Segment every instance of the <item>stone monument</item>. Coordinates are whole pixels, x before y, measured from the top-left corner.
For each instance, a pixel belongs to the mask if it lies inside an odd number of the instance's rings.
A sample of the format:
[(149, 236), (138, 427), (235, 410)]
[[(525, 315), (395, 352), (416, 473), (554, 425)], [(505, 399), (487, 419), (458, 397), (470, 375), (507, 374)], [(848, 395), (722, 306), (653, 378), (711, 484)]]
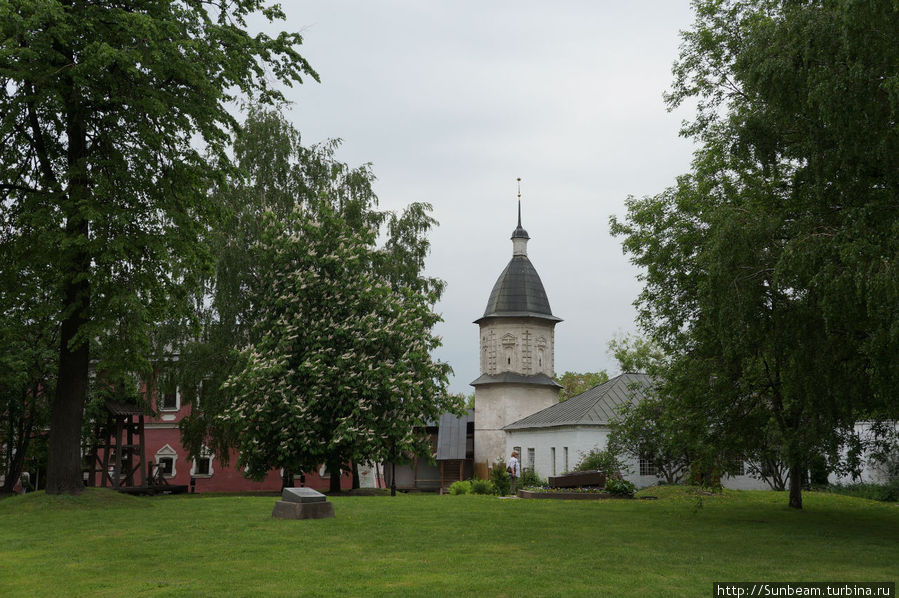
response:
[(272, 518), (287, 519), (314, 519), (334, 517), (333, 503), (327, 502), (325, 495), (310, 488), (300, 487), (283, 488), (281, 499), (275, 503), (272, 514)]

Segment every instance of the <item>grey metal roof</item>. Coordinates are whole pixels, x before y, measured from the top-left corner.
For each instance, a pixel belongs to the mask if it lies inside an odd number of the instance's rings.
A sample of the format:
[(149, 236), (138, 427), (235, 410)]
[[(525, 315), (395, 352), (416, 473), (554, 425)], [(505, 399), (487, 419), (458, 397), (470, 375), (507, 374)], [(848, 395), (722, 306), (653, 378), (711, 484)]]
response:
[(561, 389), (561, 386), (546, 374), (541, 373), (534, 375), (525, 375), (509, 371), (494, 375), (484, 374), (469, 384), (473, 386), (502, 383), (512, 383), (551, 386)]
[(483, 317), (475, 322), (488, 317), (513, 317), (517, 316), (538, 317), (555, 321), (562, 321), (553, 315), (542, 282), (534, 267), (525, 255), (514, 255), (495, 283), (489, 298)]
[(617, 415), (617, 407), (626, 403), (636, 403), (645, 398), (644, 390), (648, 389), (651, 384), (651, 379), (648, 375), (640, 373), (624, 373), (567, 400), (552, 406), (505, 426), (504, 430), (514, 430), (536, 428), (543, 428), (572, 425), (607, 425), (609, 421)]
[(467, 440), (467, 424), (474, 420), (473, 410), (469, 410), (466, 414), (460, 417), (450, 413), (445, 413), (440, 416), (438, 434), (437, 452), (436, 460), (457, 460), (466, 458)]

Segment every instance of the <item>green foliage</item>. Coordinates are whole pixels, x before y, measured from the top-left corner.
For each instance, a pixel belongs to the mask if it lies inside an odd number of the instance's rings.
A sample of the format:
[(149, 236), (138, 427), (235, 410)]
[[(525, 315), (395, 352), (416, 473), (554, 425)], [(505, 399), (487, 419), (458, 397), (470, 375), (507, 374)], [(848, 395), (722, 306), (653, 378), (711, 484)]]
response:
[(593, 448), (586, 453), (579, 453), (580, 460), (572, 471), (602, 471), (609, 479), (614, 476), (619, 476), (622, 464), (616, 455), (610, 451), (597, 448)]
[[(397, 214), (377, 209), (377, 199), (372, 190), (373, 173), (368, 165), (352, 167), (335, 159), (338, 142), (330, 141), (308, 147), (301, 144), (300, 133), (277, 111), (253, 106), (235, 141), (235, 157), (241, 170), (215, 189), (215, 195), (228, 209), (230, 217), (211, 238), (217, 259), (214, 273), (205, 282), (194, 300), (202, 327), (200, 338), (188, 333), (171, 343), (182, 347), (180, 359), (169, 367), (181, 387), (198, 389), (191, 414), (180, 422), (183, 442), (192, 455), (206, 447), (226, 457), (229, 448), (237, 445), (240, 420), (222, 417), (235, 400), (234, 388), (224, 383), (246, 366), (239, 350), (264, 341), (265, 337), (281, 329), (281, 324), (259, 325), (267, 310), (272, 310), (274, 268), (291, 268), (289, 256), (274, 260), (270, 253), (274, 237), (296, 233), (305, 221), (315, 222), (323, 213), (342, 221), (346, 231), (357, 233), (367, 248), (354, 269), (369, 268), (380, 282), (389, 286), (396, 298), (408, 292), (431, 301), (439, 297), (444, 283), (422, 274), (423, 259), (429, 248), (427, 233), (435, 224), (427, 204), (413, 204)], [(428, 453), (420, 439), (396, 428), (380, 444), (395, 447), (397, 459), (404, 448)], [(361, 382), (359, 371), (335, 382), (345, 398)], [(376, 350), (363, 337), (375, 335), (364, 330), (367, 320), (357, 322), (358, 351)], [(456, 397), (437, 399), (434, 404), (455, 408)], [(310, 285), (302, 292), (303, 301), (317, 301)], [(323, 337), (317, 346), (319, 351), (332, 343)], [(383, 371), (402, 366), (387, 360)], [(384, 246), (375, 247), (372, 238), (384, 238)], [(425, 328), (432, 319), (430, 315), (420, 321)], [(422, 392), (431, 393), (429, 383), (423, 383)], [(172, 328), (175, 333), (185, 331), (174, 322)], [(382, 350), (388, 352), (400, 350), (393, 345)], [(411, 369), (421, 362), (408, 363)], [(316, 346), (310, 339), (308, 350)]]
[(611, 495), (621, 497), (633, 497), (636, 491), (636, 488), (634, 484), (618, 476), (614, 476), (607, 479), (604, 490)]
[(463, 481), (462, 480), (454, 482), (450, 485), (449, 492), (452, 495), (463, 495), (472, 493), (472, 485), (470, 481)]
[(582, 393), (598, 385), (608, 381), (609, 377), (606, 371), (580, 373), (567, 371), (562, 376), (554, 379), (562, 386), (559, 395), (559, 401), (564, 401), (571, 397)]
[(641, 336), (629, 335), (617, 335), (609, 341), (608, 349), (618, 362), (621, 372), (633, 372), (652, 373), (664, 360), (664, 353), (650, 340)]
[(473, 479), (471, 482), (471, 494), (488, 495), (493, 495), (497, 493), (493, 481), (487, 480)]
[(490, 479), (493, 485), (494, 493), (500, 496), (505, 496), (509, 494), (511, 487), (511, 479), (506, 469), (506, 465), (504, 461), (500, 460), (493, 467), (490, 474)]
[(694, 437), (685, 431), (686, 425), (666, 403), (652, 392), (646, 392), (647, 396), (637, 404), (623, 403), (619, 409), (618, 416), (611, 421), (608, 442), (609, 449), (615, 454), (628, 455), (634, 459), (649, 459), (667, 483), (679, 483), (685, 476), (697, 450), (691, 443)]
[(0, 204), (8, 217), (2, 242), (18, 245), (17, 261), (36, 273), (55, 268), (57, 275), (42, 292), (50, 292), (59, 329), (59, 377), (51, 412), (48, 489), (53, 492), (81, 492), (80, 432), (91, 364), (117, 381), (130, 371), (148, 371), (158, 324), (176, 318), (190, 328), (188, 291), (211, 262), (206, 236), (221, 216), (220, 206), (208, 192), (230, 167), (226, 150), (235, 124), (228, 107), (237, 99), (253, 95), (263, 102), (281, 101), (283, 95), (269, 85), (300, 83), (304, 76), (318, 77), (297, 51), (302, 39), (297, 33), (249, 34), (246, 21), (260, 13), (268, 22), (285, 18), (278, 8), (265, 8), (258, 0), (237, 0), (212, 7), (202, 2), (103, 3), (22, 0), (0, 3)]
[(522, 468), (522, 474), (517, 485), (521, 488), (532, 487), (540, 487), (547, 486), (547, 480), (540, 478), (533, 468)]
[(884, 502), (899, 502), (899, 479), (894, 479), (886, 483), (881, 484), (871, 483), (835, 484), (823, 486), (821, 490), (832, 493)]
[(899, 14), (890, 0), (841, 3), (723, 0), (696, 1), (697, 19), (685, 36), (668, 104), (697, 103), (698, 115), (683, 131), (701, 143), (690, 173), (679, 178), (675, 186), (652, 198), (629, 199), (626, 223), (612, 219), (612, 229), (643, 274), (644, 289), (638, 300), (640, 324), (668, 358), (660, 375), (659, 399), (670, 421), (682, 421), (694, 457), (707, 470), (745, 458), (764, 469), (774, 462), (786, 465), (791, 506), (801, 508), (801, 474), (814, 456), (825, 455), (828, 468), (856, 469), (863, 446), (852, 437), (855, 421), (870, 420), (885, 434), (884, 422), (899, 418), (899, 403), (892, 399), (899, 377), (894, 358), (899, 351), (899, 234), (899, 205), (894, 201), (899, 184), (899, 131), (895, 117), (899, 99), (899, 79), (893, 66), (899, 61)]
[(6, 234), (10, 223), (8, 211), (0, 209), (0, 319), (0, 452), (0, 472), (5, 478), (5, 483), (0, 488), (0, 492), (10, 492), (25, 468), (25, 458), (31, 453), (33, 437), (49, 423), (49, 398), (55, 391), (58, 360), (58, 302), (52, 286), (56, 270), (52, 265), (37, 271), (23, 259), (30, 249), (21, 245), (22, 240)]
[(272, 468), (283, 467), (292, 471), (311, 470), (323, 462), (334, 473), (346, 462), (386, 460), (407, 453), (424, 454), (428, 450), (427, 439), (414, 431), (425, 421), (437, 419), (443, 411), (459, 408), (445, 392), (449, 366), (430, 357), (441, 341), (431, 330), (440, 319), (432, 310), (436, 295), (393, 280), (375, 267), (380, 255), (373, 229), (355, 229), (326, 201), (305, 212), (295, 210), (284, 219), (269, 213), (258, 248), (257, 262), (268, 264), (261, 276), (258, 319), (252, 336), (258, 340), (241, 352), (241, 367), (224, 385), (235, 398), (219, 418), (237, 435), (241, 465), (246, 466), (250, 477), (261, 478)]

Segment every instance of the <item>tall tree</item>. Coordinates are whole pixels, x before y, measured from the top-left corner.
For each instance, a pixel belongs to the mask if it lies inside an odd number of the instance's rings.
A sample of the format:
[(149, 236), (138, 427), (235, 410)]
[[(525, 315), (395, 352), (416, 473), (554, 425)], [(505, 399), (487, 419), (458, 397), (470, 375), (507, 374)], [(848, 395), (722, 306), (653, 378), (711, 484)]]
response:
[(332, 473), (331, 490), (339, 491), (339, 472), (348, 462), (394, 458), (397, 454), (424, 449), (414, 430), (449, 408), (459, 408), (445, 394), (449, 366), (431, 359), (430, 352), (440, 344), (431, 329), (440, 319), (432, 310), (436, 294), (394, 281), (377, 265), (383, 257), (375, 245), (375, 228), (352, 228), (328, 201), (295, 210), (283, 220), (270, 216), (258, 252), (270, 264), (262, 278), (259, 318), (254, 326), (259, 340), (243, 351), (243, 367), (225, 384), (234, 391), (234, 402), (220, 417), (237, 431), (240, 459), (251, 477), (260, 477), (276, 466), (292, 471), (309, 470), (324, 462)]
[[(300, 134), (278, 110), (252, 107), (235, 140), (234, 153), (239, 170), (215, 189), (214, 195), (228, 210), (229, 218), (211, 235), (216, 259), (215, 270), (198, 289), (194, 302), (202, 325), (199, 334), (175, 323), (163, 343), (179, 348), (179, 360), (166, 364), (169, 379), (188, 391), (182, 395), (193, 404), (190, 414), (181, 421), (182, 443), (194, 455), (207, 448), (226, 461), (230, 450), (239, 444), (235, 420), (219, 417), (235, 400), (233, 388), (222, 384), (245, 366), (240, 356), (244, 347), (257, 345), (269, 331), (259, 324), (262, 310), (271, 299), (270, 276), (271, 256), (257, 248), (270, 220), (298, 223), (304, 218), (313, 218), (322, 208), (337, 215), (347, 227), (362, 234), (384, 235), (384, 247), (370, 253), (371, 265), (398, 293), (409, 289), (438, 298), (445, 283), (422, 274), (429, 247), (427, 233), (435, 223), (428, 204), (414, 203), (398, 214), (380, 210), (372, 186), (374, 177), (368, 164), (353, 168), (334, 157), (340, 143), (334, 140), (308, 146), (303, 145)], [(339, 466), (329, 470), (339, 477)]]
[(664, 392), (682, 408), (681, 415), (700, 423), (707, 457), (732, 462), (741, 455), (774, 451), (789, 468), (790, 507), (801, 508), (801, 481), (810, 461), (824, 453), (835, 467), (850, 465), (841, 458), (841, 444), (859, 448), (852, 428), (859, 419), (882, 421), (899, 416), (893, 394), (899, 369), (894, 357), (899, 347), (899, 202), (899, 14), (890, 0), (867, 2), (702, 0), (695, 2), (697, 21), (686, 34), (669, 101), (673, 107), (696, 98), (699, 117), (684, 129), (703, 143), (690, 175), (679, 178), (678, 186), (650, 199), (630, 200), (627, 223), (611, 222), (635, 264), (645, 266), (645, 288), (638, 301), (642, 323), (672, 360), (664, 375)]
[[(59, 264), (60, 327), (58, 381), (52, 405), (47, 492), (74, 493), (82, 491), (80, 437), (92, 340), (127, 339), (126, 358), (133, 368), (147, 364), (151, 325), (184, 308), (184, 283), (209, 261), (201, 238), (218, 210), (206, 191), (228, 165), (225, 149), (234, 122), (226, 107), (238, 94), (255, 95), (264, 102), (281, 98), (270, 82), (292, 83), (316, 74), (296, 51), (302, 37), (293, 33), (251, 35), (246, 30), (246, 17), (259, 12), (270, 21), (285, 17), (277, 6), (268, 7), (260, 0), (237, 0), (219, 3), (160, 0), (102, 3), (79, 0), (55, 1), (16, 0), (0, 3), (0, 199), (18, 220), (14, 228), (38, 227), (49, 240), (44, 251), (33, 254), (34, 262)], [(193, 140), (200, 140), (219, 167), (212, 168)]]
[(300, 134), (278, 110), (252, 106), (235, 139), (234, 152), (237, 169), (213, 189), (213, 197), (227, 210), (227, 216), (209, 236), (215, 259), (214, 268), (196, 288), (192, 298), (200, 325), (199, 330), (184, 327), (178, 320), (171, 321), (157, 342), (177, 350), (179, 358), (163, 365), (163, 378), (187, 391), (183, 396), (191, 405), (191, 411), (180, 423), (183, 445), (193, 457), (205, 449), (212, 450), (225, 464), (235, 443), (234, 431), (218, 417), (234, 398), (222, 384), (237, 371), (240, 350), (260, 340), (259, 335), (265, 332), (257, 327), (260, 303), (268, 291), (261, 288), (263, 275), (270, 264), (267, 257), (255, 250), (265, 229), (265, 218), (287, 219), (295, 209), (306, 212), (312, 203), (327, 200), (352, 226), (362, 228), (379, 227), (389, 215), (376, 209), (377, 199), (371, 188), (373, 177), (367, 164), (354, 168), (334, 158), (340, 142), (332, 140), (309, 146), (302, 145)]

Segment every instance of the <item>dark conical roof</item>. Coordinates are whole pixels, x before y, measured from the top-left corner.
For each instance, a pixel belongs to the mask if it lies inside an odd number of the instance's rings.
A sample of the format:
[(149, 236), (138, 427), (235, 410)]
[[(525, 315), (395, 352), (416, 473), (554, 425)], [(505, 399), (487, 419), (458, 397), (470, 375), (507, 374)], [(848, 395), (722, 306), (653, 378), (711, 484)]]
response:
[(562, 320), (553, 315), (542, 283), (538, 274), (526, 255), (514, 255), (510, 262), (497, 280), (490, 295), (483, 317), (512, 317), (521, 316), (537, 317), (557, 321)]

